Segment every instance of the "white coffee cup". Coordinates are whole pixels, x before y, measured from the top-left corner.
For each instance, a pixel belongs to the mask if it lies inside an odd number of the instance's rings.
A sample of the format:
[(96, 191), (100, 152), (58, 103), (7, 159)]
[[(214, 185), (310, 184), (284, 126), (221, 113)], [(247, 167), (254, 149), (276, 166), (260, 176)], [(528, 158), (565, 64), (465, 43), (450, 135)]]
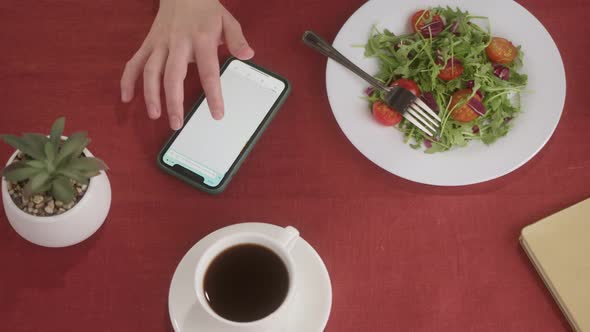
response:
[[(197, 303), (215, 323), (218, 327), (215, 331), (264, 332), (275, 332), (284, 330), (287, 319), (289, 305), (292, 301), (295, 294), (297, 282), (295, 276), (295, 265), (291, 253), (291, 251), (299, 238), (299, 233), (295, 228), (288, 226), (281, 231), (277, 236), (271, 237), (264, 234), (253, 232), (242, 232), (229, 235), (218, 240), (205, 250), (196, 267), (194, 280), (195, 280), (194, 286), (197, 298)], [(217, 314), (210, 306), (206, 298), (203, 283), (208, 268), (214, 259), (226, 249), (243, 244), (254, 244), (262, 246), (272, 251), (283, 261), (288, 272), (289, 280), (289, 286), (287, 294), (282, 304), (273, 312), (261, 319), (249, 322), (238, 322), (229, 320)]]

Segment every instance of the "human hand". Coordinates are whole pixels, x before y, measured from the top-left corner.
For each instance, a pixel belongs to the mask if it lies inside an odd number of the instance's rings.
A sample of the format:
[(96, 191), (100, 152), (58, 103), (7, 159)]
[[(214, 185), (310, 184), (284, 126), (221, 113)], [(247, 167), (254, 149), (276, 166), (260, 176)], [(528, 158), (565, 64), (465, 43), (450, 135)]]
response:
[(135, 84), (139, 76), (143, 72), (144, 95), (148, 116), (152, 119), (158, 119), (162, 112), (160, 93), (162, 80), (164, 84), (167, 111), (170, 127), (174, 130), (180, 129), (183, 124), (184, 81), (189, 63), (195, 61), (197, 65), (200, 79), (207, 98), (207, 102), (214, 119), (221, 119), (224, 114), (224, 106), (221, 91), (219, 61), (217, 51), (220, 44), (226, 44), (231, 54), (237, 58), (244, 60), (251, 59), (255, 53), (246, 41), (239, 23), (217, 0), (160, 0), (160, 7), (151, 29), (140, 48), (126, 64), (121, 80), (121, 98), (123, 102), (130, 102), (134, 96)]

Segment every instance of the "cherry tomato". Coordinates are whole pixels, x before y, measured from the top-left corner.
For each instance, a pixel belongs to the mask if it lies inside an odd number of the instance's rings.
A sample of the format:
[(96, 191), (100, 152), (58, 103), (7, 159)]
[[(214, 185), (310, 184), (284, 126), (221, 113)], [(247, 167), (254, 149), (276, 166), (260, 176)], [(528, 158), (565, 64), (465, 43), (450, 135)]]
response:
[(435, 22), (439, 22), (444, 25), (444, 22), (440, 15), (431, 15), (430, 10), (419, 10), (411, 17), (412, 27), (415, 32), (421, 32), (423, 36), (427, 38), (430, 37), (428, 31), (421, 31), (421, 28), (428, 24)]
[[(452, 96), (450, 105), (450, 109), (453, 109), (451, 116), (454, 120), (461, 122), (469, 122), (475, 120), (479, 115), (467, 105), (468, 101), (467, 99), (472, 93), (472, 89), (464, 89), (455, 92)], [(482, 100), (477, 94), (473, 97), (480, 101)], [(463, 104), (462, 106), (454, 107), (458, 104)]]
[(413, 94), (418, 97), (421, 95), (421, 91), (419, 87), (415, 81), (408, 79), (406, 79), (402, 78), (395, 81), (390, 84), (390, 86), (396, 86), (404, 88), (408, 90)]
[(394, 110), (387, 105), (381, 101), (375, 101), (372, 106), (372, 113), (374, 118), (381, 124), (387, 126), (393, 126), (399, 123), (402, 119), (402, 115), (398, 112)]
[(491, 42), (486, 48), (486, 52), (489, 58), (492, 62), (504, 64), (508, 64), (512, 62), (516, 58), (518, 51), (516, 47), (508, 40), (503, 38), (497, 37), (493, 37)]
[(462, 75), (464, 69), (460, 61), (457, 60), (453, 58), (448, 60), (445, 66), (445, 68), (440, 71), (438, 77), (443, 80), (446, 81), (450, 81), (457, 78)]

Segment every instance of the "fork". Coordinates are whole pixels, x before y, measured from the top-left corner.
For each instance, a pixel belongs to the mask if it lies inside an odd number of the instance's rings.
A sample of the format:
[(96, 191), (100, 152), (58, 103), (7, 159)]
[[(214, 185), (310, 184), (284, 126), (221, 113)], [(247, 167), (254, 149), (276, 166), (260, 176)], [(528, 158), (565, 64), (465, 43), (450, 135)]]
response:
[(375, 88), (384, 92), (383, 98), (386, 104), (401, 113), (403, 117), (430, 137), (434, 137), (440, 125), (441, 121), (440, 117), (428, 106), (419, 98), (406, 89), (394, 86), (389, 88), (381, 82), (358, 67), (318, 35), (312, 31), (306, 31), (302, 37), (303, 42), (308, 46), (342, 65), (366, 81)]

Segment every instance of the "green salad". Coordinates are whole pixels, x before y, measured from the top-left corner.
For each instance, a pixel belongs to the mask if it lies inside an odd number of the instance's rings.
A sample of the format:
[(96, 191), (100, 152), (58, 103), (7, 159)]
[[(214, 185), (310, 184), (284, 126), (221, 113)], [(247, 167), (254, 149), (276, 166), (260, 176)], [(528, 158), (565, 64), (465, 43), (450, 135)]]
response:
[(389, 86), (395, 85), (408, 89), (418, 96), (436, 112), (443, 121), (436, 137), (429, 137), (382, 101), (382, 92), (368, 88), (367, 96), (374, 118), (384, 125), (393, 126), (403, 132), (406, 142), (413, 148), (425, 147), (427, 153), (446, 151), (454, 147), (466, 146), (470, 141), (479, 140), (488, 145), (507, 134), (511, 126), (511, 121), (520, 111), (520, 93), (526, 88), (527, 76), (517, 71), (522, 65), (523, 54), (520, 46), (516, 47), (509, 40), (495, 36), (472, 21), (479, 20), (486, 22), (489, 29), (490, 23), (486, 17), (474, 16), (459, 9), (438, 7), (416, 12), (411, 19), (411, 24), (415, 31), (411, 34), (397, 35), (386, 29), (380, 31), (374, 27), (365, 48), (365, 56), (378, 58), (380, 70), (375, 77)]

